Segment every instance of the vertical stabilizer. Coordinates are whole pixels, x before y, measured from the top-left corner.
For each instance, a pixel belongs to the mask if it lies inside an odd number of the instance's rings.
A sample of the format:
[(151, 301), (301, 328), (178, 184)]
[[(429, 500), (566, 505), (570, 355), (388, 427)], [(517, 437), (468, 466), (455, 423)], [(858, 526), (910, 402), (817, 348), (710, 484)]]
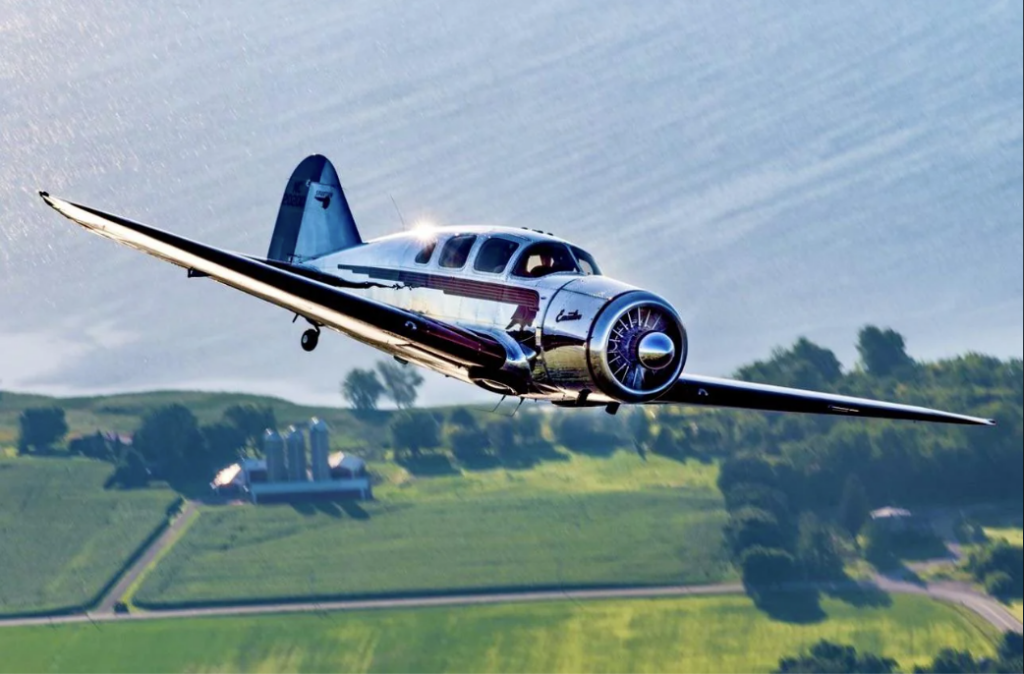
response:
[(318, 154), (304, 159), (292, 174), (283, 196), (268, 254), (269, 259), (292, 263), (305, 261), (359, 245), (362, 241), (335, 169), (328, 159)]

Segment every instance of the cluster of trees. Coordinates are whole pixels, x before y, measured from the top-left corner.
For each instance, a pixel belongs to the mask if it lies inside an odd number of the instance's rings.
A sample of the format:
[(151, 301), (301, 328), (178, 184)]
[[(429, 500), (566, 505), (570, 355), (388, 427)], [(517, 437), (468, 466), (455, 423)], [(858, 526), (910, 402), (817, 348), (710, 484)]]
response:
[(382, 398), (387, 397), (400, 409), (409, 409), (414, 405), (424, 380), (417, 368), (390, 361), (379, 361), (373, 369), (363, 369), (357, 368), (350, 371), (342, 383), (341, 389), (342, 397), (357, 411), (364, 412), (376, 410)]
[(531, 413), (521, 413), (512, 418), (498, 417), (483, 422), (470, 409), (456, 408), (446, 415), (442, 412), (433, 413), (419, 410), (405, 410), (393, 416), (389, 426), (392, 447), (400, 454), (416, 457), (424, 450), (436, 448), (446, 443), (458, 460), (470, 465), (489, 459), (510, 459), (519, 451), (542, 441), (542, 424), (539, 415)]
[(1005, 600), (1021, 597), (1024, 589), (1024, 551), (1019, 547), (1014, 547), (1003, 541), (989, 545), (971, 553), (966, 566), (978, 582), (983, 584), (990, 595)]
[(258, 452), (262, 434), (269, 428), (277, 427), (272, 408), (251, 405), (236, 405), (225, 410), (221, 420), (210, 424), (201, 425), (189, 409), (181, 405), (172, 405), (155, 409), (146, 415), (130, 442), (115, 435), (99, 433), (74, 439), (68, 445), (68, 453), (109, 462), (117, 468), (109, 483), (126, 488), (145, 487), (153, 478), (181, 484), (207, 481), (213, 472), (249, 452)]
[(47, 453), (63, 441), (69, 430), (64, 410), (56, 407), (27, 409), (19, 416), (19, 454), (38, 454)]
[(856, 370), (844, 373), (833, 353), (802, 339), (792, 349), (776, 351), (769, 360), (752, 364), (738, 372), (741, 378), (786, 386), (812, 388), (962, 411), (998, 420), (995, 430), (889, 422), (855, 423), (823, 417), (687, 410), (666, 408), (658, 413), (659, 435), (669, 431), (677, 441), (690, 445), (689, 454), (727, 459), (746, 453), (770, 458), (783, 489), (796, 509), (818, 511), (839, 508), (849, 476), (856, 475), (866, 489), (868, 503), (878, 506), (896, 503), (942, 503), (1020, 499), (1023, 493), (1019, 476), (1024, 470), (1022, 415), (1024, 408), (1024, 371), (1020, 360), (1003, 361), (975, 355), (929, 364), (917, 363), (906, 354), (903, 338), (895, 332), (866, 327), (857, 345), (862, 359)]
[(725, 532), (727, 544), (748, 588), (755, 594), (769, 587), (796, 581), (821, 581), (837, 579), (844, 575), (844, 562), (838, 542), (841, 532), (812, 512), (802, 512), (793, 506), (773, 464), (761, 458), (745, 455), (724, 462), (718, 481), (730, 516)]
[[(898, 661), (869, 653), (858, 653), (854, 647), (834, 644), (823, 640), (798, 656), (785, 658), (780, 661), (776, 674), (818, 674), (826, 672), (830, 674), (890, 674), (900, 671)], [(976, 659), (971, 653), (948, 650), (941, 651), (929, 666), (915, 668), (915, 674), (1016, 674), (1024, 670), (1022, 666), (1022, 637), (1016, 634), (1006, 634), (1000, 644), (997, 657)]]

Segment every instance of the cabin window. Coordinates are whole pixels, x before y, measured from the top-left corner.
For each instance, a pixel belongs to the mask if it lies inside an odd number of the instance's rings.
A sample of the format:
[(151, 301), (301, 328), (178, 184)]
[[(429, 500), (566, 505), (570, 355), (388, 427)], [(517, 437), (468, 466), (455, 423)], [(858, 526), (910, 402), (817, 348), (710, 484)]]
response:
[(443, 268), (454, 269), (460, 269), (464, 267), (473, 246), (476, 240), (476, 236), (471, 235), (455, 236), (447, 242), (442, 249), (439, 261), (439, 266)]
[(538, 278), (557, 273), (581, 273), (573, 255), (565, 244), (552, 242), (534, 244), (527, 248), (520, 257), (513, 272), (517, 276), (528, 278)]
[(428, 264), (437, 246), (437, 239), (430, 239), (421, 243), (421, 247), (415, 258), (415, 262), (418, 264)]
[(503, 272), (520, 244), (501, 238), (489, 238), (481, 247), (474, 264), (474, 269), (479, 272), (498, 274)]
[(601, 272), (595, 260), (589, 253), (575, 246), (570, 247), (577, 260), (582, 271), (586, 275), (593, 275), (600, 276)]

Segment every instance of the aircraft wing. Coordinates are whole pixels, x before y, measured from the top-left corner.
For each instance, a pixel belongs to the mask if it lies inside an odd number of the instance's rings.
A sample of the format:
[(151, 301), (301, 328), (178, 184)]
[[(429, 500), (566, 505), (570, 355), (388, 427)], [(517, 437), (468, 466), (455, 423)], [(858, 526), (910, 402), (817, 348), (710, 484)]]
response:
[(318, 324), (335, 329), (363, 342), (392, 353), (419, 354), (428, 359), (438, 359), (457, 367), (501, 368), (505, 363), (507, 354), (503, 346), (490, 337), (348, 293), (319, 281), (251, 258), (206, 245), (127, 219), (53, 197), (44, 192), (39, 192), (44, 201), (58, 212), (88, 230), (186, 269), (191, 276), (207, 276), (223, 284), (277, 305)]
[(859, 418), (873, 418), (966, 425), (993, 426), (994, 422), (990, 420), (948, 413), (930, 409), (808, 391), (692, 375), (684, 373), (666, 395), (658, 399), (656, 403), (745, 409), (774, 412), (818, 414)]

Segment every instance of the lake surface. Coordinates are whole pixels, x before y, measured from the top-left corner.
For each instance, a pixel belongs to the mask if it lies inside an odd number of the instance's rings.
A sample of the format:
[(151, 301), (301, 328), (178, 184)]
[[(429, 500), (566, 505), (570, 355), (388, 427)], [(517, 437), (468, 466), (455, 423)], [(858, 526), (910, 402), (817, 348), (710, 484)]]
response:
[[(691, 370), (720, 375), (804, 334), (830, 347), (852, 366), (857, 328), (869, 323), (900, 329), (916, 357), (933, 358), (971, 351), (1021, 357), (1024, 327), (1023, 10), (1020, 2), (693, 2), (562, 0), (508, 3), (363, 1), (322, 3), (268, 0), (174, 1), (142, 6), (126, 0), (0, 0), (0, 387), (60, 393), (187, 387), (265, 392), (303, 401), (338, 402), (338, 382), (349, 368), (373, 358), (373, 351), (332, 333), (313, 355), (302, 352), (288, 313), (76, 229), (43, 206), (34, 191), (40, 188), (223, 247), (265, 254), (282, 190), (292, 169), (305, 155), (320, 151), (335, 161), (364, 238), (401, 228), (392, 196), (408, 221), (506, 224), (548, 230), (590, 248), (608, 274), (662, 294), (679, 308), (691, 331)], [(432, 376), (425, 395), (433, 402), (479, 399), (483, 394)]]

